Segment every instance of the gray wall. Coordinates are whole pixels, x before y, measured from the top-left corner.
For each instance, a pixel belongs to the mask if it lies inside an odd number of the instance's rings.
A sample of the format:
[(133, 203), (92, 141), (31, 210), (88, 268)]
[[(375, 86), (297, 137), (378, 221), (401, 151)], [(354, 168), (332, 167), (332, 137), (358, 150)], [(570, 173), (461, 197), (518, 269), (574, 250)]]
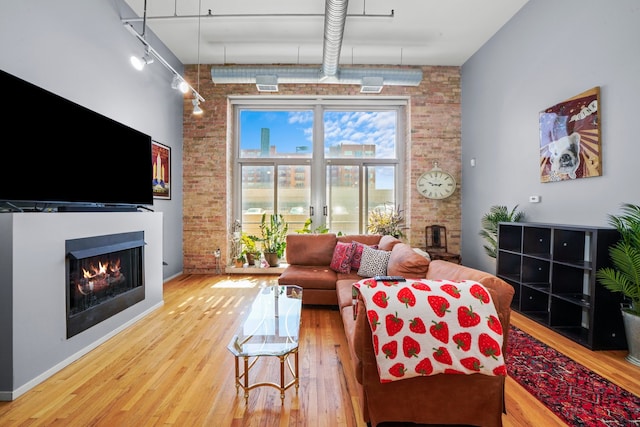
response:
[[(636, 0), (618, 0), (611, 2), (596, 0), (530, 0), (497, 34), (462, 66), (462, 256), (464, 264), (495, 273), (495, 260), (485, 254), (482, 247), (485, 242), (478, 234), (481, 228), (480, 219), (492, 205), (519, 206), (530, 222), (607, 226), (607, 214), (618, 213), (622, 202), (640, 204), (640, 168), (637, 163), (640, 155), (636, 118), (640, 96), (640, 3)], [(596, 86), (600, 87), (602, 162), (602, 176), (551, 183), (541, 183), (539, 172), (539, 139), (538, 116), (541, 111)], [(528, 201), (530, 195), (540, 195), (541, 203), (533, 204)], [(476, 167), (469, 166), (471, 158), (476, 158)]]
[[(15, 75), (84, 106), (150, 135), (156, 140), (172, 147), (172, 200), (155, 200), (153, 209), (164, 214), (163, 232), (164, 236), (163, 259), (169, 264), (163, 268), (163, 277), (167, 279), (180, 273), (183, 267), (182, 250), (182, 126), (183, 96), (177, 91), (170, 88), (172, 74), (156, 61), (141, 72), (134, 70), (128, 61), (132, 53), (141, 56), (144, 52), (142, 44), (124, 28), (120, 18), (134, 16), (133, 12), (119, 0), (0, 1), (0, 69)], [(182, 64), (162, 45), (154, 41), (153, 34), (147, 29), (147, 39), (177, 71), (182, 72)], [(12, 133), (16, 136), (14, 140), (3, 139), (3, 145), (28, 143), (28, 129), (15, 129)], [(36, 111), (31, 113), (37, 126), (37, 116), (47, 111)], [(4, 99), (4, 108), (11, 108), (11, 100)], [(8, 132), (10, 125), (3, 123), (4, 131)], [(91, 142), (91, 135), (87, 134), (87, 143)], [(2, 160), (10, 161), (6, 154)]]
[[(0, 258), (0, 282), (3, 296), (0, 306), (5, 314), (1, 315), (0, 343), (0, 401), (14, 399), (159, 307), (163, 304), (163, 287), (162, 280), (163, 214), (158, 212), (80, 213), (27, 213), (0, 213), (0, 254), (12, 253), (7, 257)], [(66, 305), (65, 242), (70, 239), (114, 234), (143, 230), (145, 239), (144, 261), (145, 299), (123, 310), (70, 338), (66, 336)], [(8, 293), (13, 297), (7, 301), (3, 297)]]

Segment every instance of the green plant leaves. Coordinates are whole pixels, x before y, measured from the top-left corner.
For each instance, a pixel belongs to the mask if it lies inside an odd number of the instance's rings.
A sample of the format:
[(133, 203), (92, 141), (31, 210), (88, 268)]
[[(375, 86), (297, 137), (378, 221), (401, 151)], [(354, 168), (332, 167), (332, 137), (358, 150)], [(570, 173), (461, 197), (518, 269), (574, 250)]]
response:
[(609, 248), (609, 253), (613, 266), (599, 269), (596, 273), (596, 277), (602, 285), (606, 287), (609, 291), (621, 293), (631, 300), (631, 308), (626, 310), (640, 317), (640, 206), (627, 203), (622, 205), (622, 213), (618, 215), (609, 215), (609, 224), (616, 228), (620, 234), (620, 240)]
[(487, 240), (487, 244), (483, 245), (486, 254), (493, 258), (497, 258), (497, 244), (498, 224), (501, 222), (521, 222), (524, 218), (524, 212), (517, 211), (518, 205), (516, 205), (510, 212), (507, 207), (502, 205), (494, 205), (490, 207), (490, 210), (481, 219), (482, 230), (478, 233)]

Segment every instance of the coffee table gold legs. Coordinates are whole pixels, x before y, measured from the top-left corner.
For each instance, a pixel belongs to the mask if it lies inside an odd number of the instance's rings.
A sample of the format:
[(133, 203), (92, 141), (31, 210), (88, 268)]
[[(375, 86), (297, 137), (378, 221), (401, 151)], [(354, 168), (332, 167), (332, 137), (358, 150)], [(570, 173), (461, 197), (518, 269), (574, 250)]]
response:
[(244, 360), (244, 372), (243, 376), (244, 384), (242, 388), (243, 388), (244, 392), (245, 404), (249, 403), (248, 402), (249, 392), (249, 386), (248, 381), (250, 365), (249, 364), (249, 357), (245, 355)]
[(284, 404), (285, 389), (284, 378), (284, 368), (285, 360), (287, 356), (285, 355), (283, 356), (279, 356), (280, 362), (280, 390), (281, 394), (280, 395), (281, 399), (281, 403)]
[[(257, 361), (259, 357), (266, 357), (264, 356), (255, 356), (254, 360), (250, 362), (250, 356), (238, 356), (234, 357), (235, 361), (235, 380), (236, 392), (241, 388), (244, 392), (245, 404), (248, 404), (249, 390), (262, 386), (268, 386), (276, 388), (280, 390), (281, 403), (284, 404), (285, 391), (294, 385), (298, 395), (299, 383), (299, 365), (298, 350), (297, 348), (283, 355), (276, 356), (280, 359), (280, 379), (279, 383), (269, 382), (264, 382), (249, 384), (249, 373), (251, 369)], [(285, 365), (293, 377), (291, 381), (285, 384)], [(243, 357), (243, 372), (240, 374), (240, 357)], [(294, 359), (293, 367), (289, 358), (293, 353)]]

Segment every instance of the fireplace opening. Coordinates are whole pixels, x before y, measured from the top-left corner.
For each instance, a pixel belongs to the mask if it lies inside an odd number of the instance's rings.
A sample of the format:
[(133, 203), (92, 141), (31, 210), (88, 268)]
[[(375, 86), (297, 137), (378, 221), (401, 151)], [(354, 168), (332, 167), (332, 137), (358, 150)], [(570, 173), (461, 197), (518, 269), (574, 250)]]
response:
[(145, 299), (144, 272), (144, 231), (131, 232), (66, 240), (66, 289), (67, 339), (95, 325)]

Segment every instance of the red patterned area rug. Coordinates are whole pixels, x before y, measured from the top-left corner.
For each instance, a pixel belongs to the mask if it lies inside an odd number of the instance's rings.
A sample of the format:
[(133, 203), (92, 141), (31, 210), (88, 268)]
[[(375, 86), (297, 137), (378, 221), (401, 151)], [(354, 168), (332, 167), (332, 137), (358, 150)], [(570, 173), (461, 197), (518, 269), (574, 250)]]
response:
[(517, 328), (511, 325), (506, 360), (508, 374), (541, 402), (569, 425), (574, 426), (595, 426), (599, 427), (624, 426), (640, 426), (640, 398), (597, 374)]

